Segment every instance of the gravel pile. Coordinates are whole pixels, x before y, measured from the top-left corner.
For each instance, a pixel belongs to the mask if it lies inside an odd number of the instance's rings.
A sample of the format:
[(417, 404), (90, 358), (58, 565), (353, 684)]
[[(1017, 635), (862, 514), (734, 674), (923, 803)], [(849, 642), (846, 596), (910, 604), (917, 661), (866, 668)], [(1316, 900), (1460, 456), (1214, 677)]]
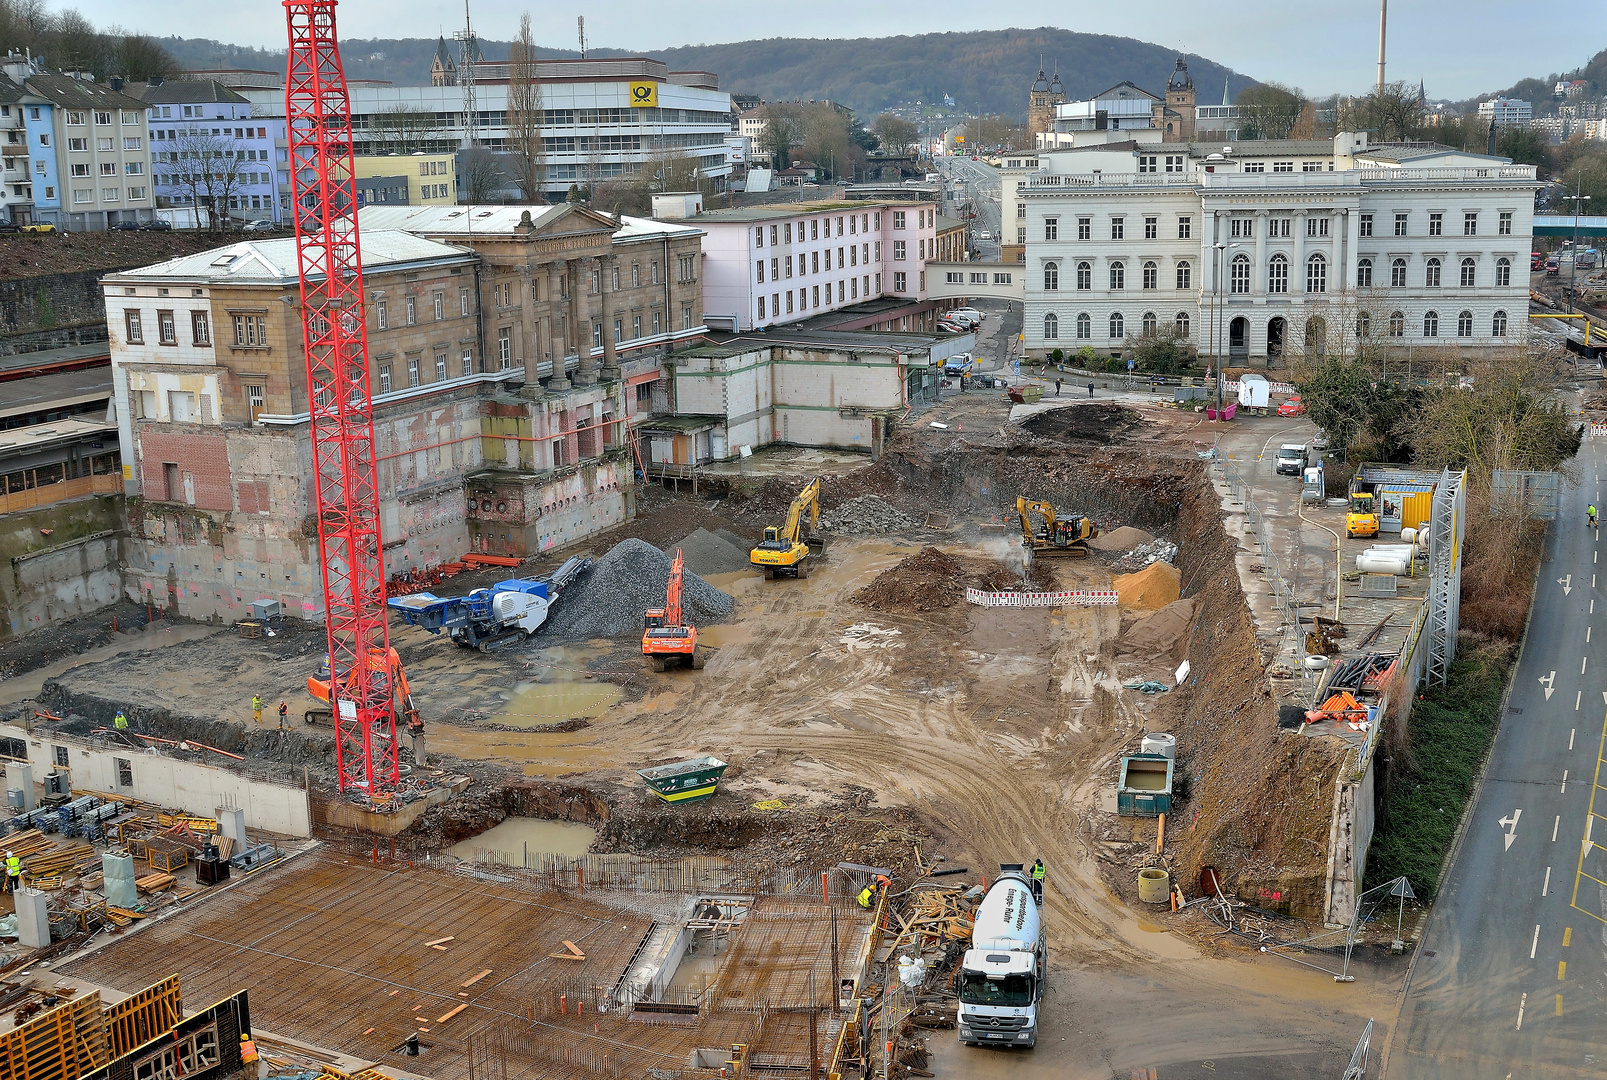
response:
[(672, 558), (676, 549), (682, 550), (686, 570), (703, 575), (737, 572), (750, 568), (751, 543), (745, 547), (731, 534), (723, 531), (715, 532), (700, 528), (680, 541), (665, 548), (666, 553)]
[[(546, 635), (571, 638), (613, 637), (641, 633), (644, 610), (663, 606), (673, 557), (643, 540), (632, 538), (620, 542), (595, 563), (591, 571), (565, 590), (539, 633)], [(696, 626), (719, 622), (732, 616), (735, 606), (733, 598), (718, 590), (693, 573), (684, 573), (682, 593), (683, 617)]]
[(1118, 559), (1111, 564), (1113, 571), (1129, 572), (1142, 569), (1157, 561), (1174, 563), (1178, 552), (1178, 546), (1174, 543), (1159, 539), (1140, 545)]
[(877, 496), (865, 495), (846, 502), (832, 510), (822, 513), (821, 528), (843, 533), (893, 533), (915, 528), (919, 524)]

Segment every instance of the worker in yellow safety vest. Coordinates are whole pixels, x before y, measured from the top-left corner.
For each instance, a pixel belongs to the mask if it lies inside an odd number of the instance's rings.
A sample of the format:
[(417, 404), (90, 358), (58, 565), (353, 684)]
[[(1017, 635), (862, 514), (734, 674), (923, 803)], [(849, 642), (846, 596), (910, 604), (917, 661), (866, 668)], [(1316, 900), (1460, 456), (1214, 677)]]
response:
[(251, 701), (253, 712), (254, 722), (260, 724), (262, 717), (263, 701), (260, 695), (253, 695)]
[(1034, 899), (1041, 904), (1043, 897), (1046, 869), (1042, 859), (1038, 858), (1033, 865), (1031, 873), (1033, 883)]
[(123, 711), (119, 710), (114, 717), (114, 728), (119, 731), (127, 731), (129, 727), (129, 723)]
[(15, 893), (20, 884), (20, 880), (22, 873), (22, 859), (10, 851), (6, 851), (6, 872), (5, 891)]
[(857, 901), (861, 907), (868, 910), (873, 906), (876, 890), (880, 888), (884, 889), (890, 886), (890, 881), (886, 876), (878, 875), (875, 881), (865, 887), (857, 896)]

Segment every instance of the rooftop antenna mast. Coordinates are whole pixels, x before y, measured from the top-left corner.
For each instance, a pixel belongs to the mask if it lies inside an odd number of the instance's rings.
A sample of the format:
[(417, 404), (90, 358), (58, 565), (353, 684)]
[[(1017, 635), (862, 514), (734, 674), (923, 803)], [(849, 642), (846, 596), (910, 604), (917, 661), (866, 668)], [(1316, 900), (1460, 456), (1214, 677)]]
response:
[(460, 42), (460, 50), (458, 68), (458, 79), (462, 89), (464, 121), (464, 147), (471, 148), (478, 145), (476, 122), (477, 116), (474, 63), (478, 58), (479, 52), (469, 13), (469, 2), (465, 0), (465, 28), (455, 33), (454, 38)]
[(578, 16), (577, 20), (579, 39), (579, 44), (580, 58), (585, 60), (587, 51), (586, 45), (585, 24), (584, 16)]

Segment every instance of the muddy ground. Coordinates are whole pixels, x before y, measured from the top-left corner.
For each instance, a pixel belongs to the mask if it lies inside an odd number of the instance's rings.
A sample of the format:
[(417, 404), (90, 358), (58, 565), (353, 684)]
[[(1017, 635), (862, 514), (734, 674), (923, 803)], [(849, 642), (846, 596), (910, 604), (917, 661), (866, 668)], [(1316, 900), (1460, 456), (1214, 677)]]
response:
[[(1117, 762), (1149, 730), (1179, 737), (1179, 789), (1165, 861), (1191, 896), (1200, 865), (1218, 866), (1231, 888), (1267, 907), (1309, 911), (1320, 899), (1335, 760), (1320, 742), (1278, 732), (1217, 504), (1194, 456), (1203, 426), (1198, 416), (1134, 402), (1012, 425), (997, 394), (954, 397), (897, 437), (883, 461), (824, 483), (826, 506), (875, 493), (920, 522), (932, 511), (952, 514), (955, 528), (872, 538), (833, 537), (824, 562), (808, 579), (768, 582), (748, 570), (709, 579), (738, 600), (733, 621), (701, 630), (716, 651), (702, 672), (651, 673), (635, 640), (547, 641), (483, 656), (406, 626), (392, 629), (428, 727), (432, 765), (476, 778), (468, 793), (427, 815), (403, 843), (440, 848), (520, 813), (597, 823), (601, 848), (665, 854), (717, 852), (754, 863), (809, 869), (848, 859), (915, 873), (939, 856), (979, 877), (1001, 862), (1043, 858), (1050, 868), (1049, 925), (1056, 945), (1090, 961), (1138, 956), (1155, 945), (1127, 910), (1137, 867), (1153, 861), (1154, 822), (1114, 816)], [(324, 650), (320, 632), (292, 627), (272, 640), (192, 627), (162, 649), (80, 656), (75, 667), (36, 672), (38, 701), (84, 733), (123, 708), (152, 734), (197, 739), (327, 782), (331, 778), (329, 729), (297, 724), (281, 735), (272, 706), (284, 698), (295, 721), (311, 705), (304, 682)], [(1183, 596), (1194, 598), (1171, 637), (1158, 642), (1133, 628), (1147, 612), (1108, 607), (1015, 610), (953, 603), (861, 604), (854, 597), (903, 560), (936, 546), (949, 583), (991, 583), (1021, 560), (1013, 518), (1018, 493), (1094, 517), (1104, 530), (1130, 524), (1179, 543)], [(700, 497), (644, 490), (638, 519), (592, 542), (598, 552), (629, 535), (667, 546), (700, 527), (753, 535), (785, 509), (798, 483), (773, 477)], [(732, 763), (716, 799), (673, 809), (645, 796), (633, 770), (707, 752)], [(1052, 577), (1060, 589), (1109, 590), (1117, 551), (1084, 561), (1057, 560)], [(1185, 656), (1195, 671), (1185, 686), (1150, 697), (1122, 684), (1170, 677)], [(253, 692), (270, 701), (261, 726), (248, 713)], [(449, 583), (453, 592), (483, 583), (466, 575)]]

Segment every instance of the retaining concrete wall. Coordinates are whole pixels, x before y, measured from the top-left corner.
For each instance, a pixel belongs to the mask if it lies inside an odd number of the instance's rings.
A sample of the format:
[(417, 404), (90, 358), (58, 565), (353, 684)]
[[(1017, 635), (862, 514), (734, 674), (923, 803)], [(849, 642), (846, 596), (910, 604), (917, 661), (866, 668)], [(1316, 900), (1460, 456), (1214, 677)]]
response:
[(59, 503), (35, 510), (4, 515), (0, 520), (0, 609), (6, 617), (0, 623), (0, 640), (25, 634), (111, 605), (119, 599), (124, 534), (124, 499), (120, 496), (95, 496)]
[[(35, 783), (42, 784), (44, 775), (59, 768), (60, 755), (65, 751), (73, 790), (122, 795), (200, 816), (213, 817), (220, 806), (233, 805), (244, 810), (247, 827), (286, 836), (307, 838), (311, 833), (311, 816), (308, 793), (298, 788), (255, 779), (218, 767), (131, 750), (111, 750), (64, 736), (32, 734), (22, 728), (0, 725), (0, 736), (26, 741)], [(123, 783), (119, 762), (126, 763), (128, 783)]]

